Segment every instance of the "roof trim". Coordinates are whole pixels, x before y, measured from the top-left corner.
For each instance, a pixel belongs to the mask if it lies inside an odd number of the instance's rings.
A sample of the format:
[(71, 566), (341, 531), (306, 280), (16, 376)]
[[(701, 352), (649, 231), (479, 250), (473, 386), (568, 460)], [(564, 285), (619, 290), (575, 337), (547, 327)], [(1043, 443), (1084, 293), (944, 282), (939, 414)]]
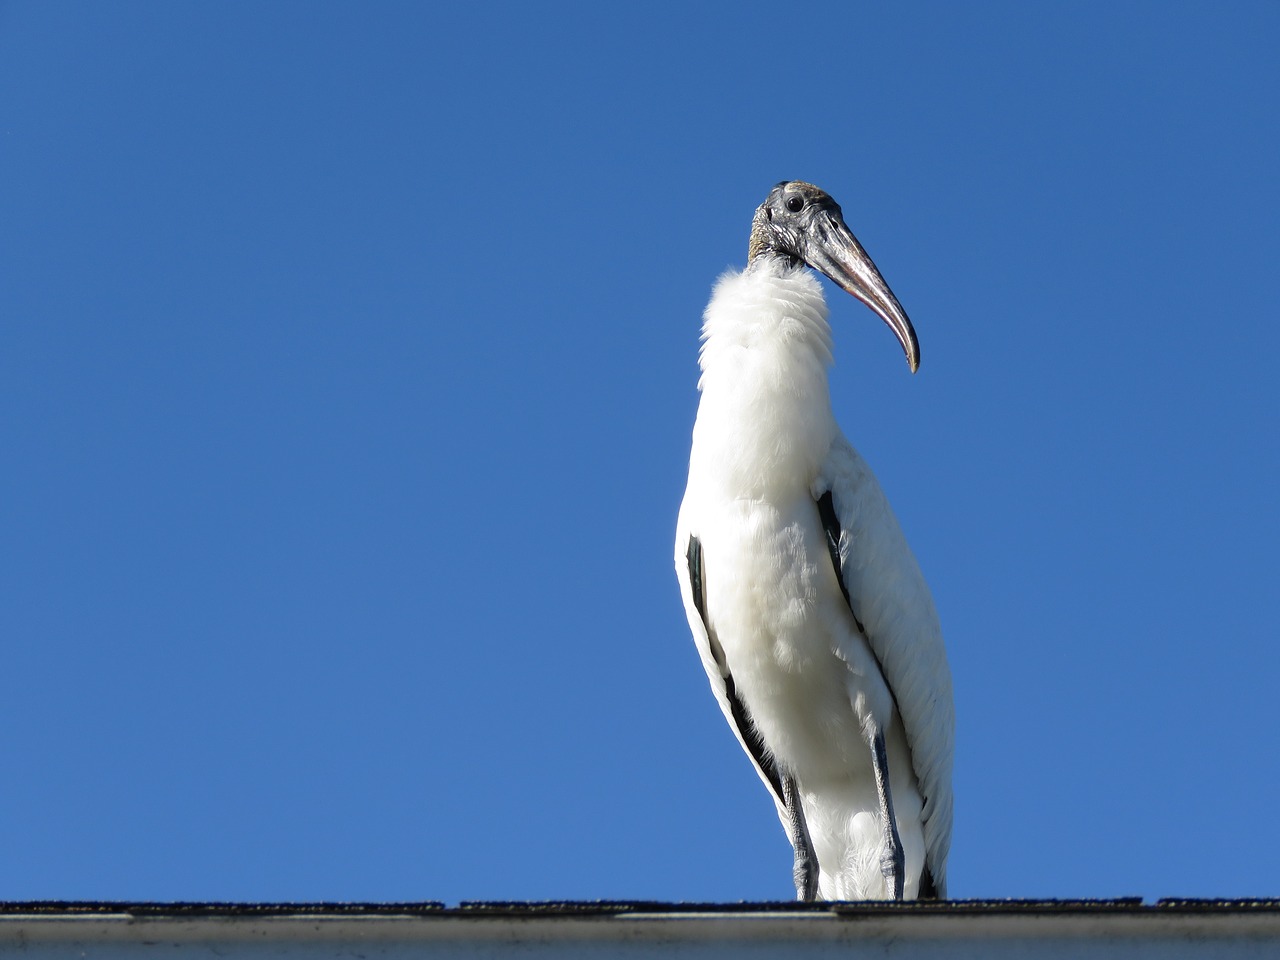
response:
[(440, 917), (459, 918), (532, 917), (599, 917), (637, 915), (745, 915), (832, 915), (851, 918), (879, 916), (1032, 915), (1067, 915), (1280, 914), (1280, 898), (1234, 899), (1165, 898), (1151, 904), (1134, 897), (1110, 899), (1016, 899), (885, 902), (881, 901), (804, 903), (789, 901), (719, 903), (648, 901), (465, 901), (452, 908), (439, 901), (403, 902), (205, 902), (111, 901), (0, 901), (0, 919), (22, 916), (187, 918), (202, 917), (238, 918), (297, 917)]

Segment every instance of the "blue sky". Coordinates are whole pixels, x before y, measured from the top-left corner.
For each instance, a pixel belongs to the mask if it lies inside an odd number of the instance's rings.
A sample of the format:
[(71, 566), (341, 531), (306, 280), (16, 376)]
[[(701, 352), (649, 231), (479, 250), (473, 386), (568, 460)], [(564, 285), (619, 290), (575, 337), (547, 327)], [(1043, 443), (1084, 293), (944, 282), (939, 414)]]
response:
[(933, 588), (950, 650), (959, 719), (951, 893), (958, 897), (1279, 895), (1277, 573), (1280, 395), (1275, 374), (1280, 7), (1273, 4), (606, 4), (0, 3), (0, 623), (5, 669), (0, 899), (788, 899), (790, 853), (767, 796), (716, 709), (687, 631), (669, 558), (694, 413), (699, 316), (718, 273), (743, 263), (751, 212), (777, 180), (808, 178), (832, 193), (916, 324), (923, 366), (913, 378), (883, 323), (830, 286), (837, 351), (832, 400), (846, 432), (876, 469)]

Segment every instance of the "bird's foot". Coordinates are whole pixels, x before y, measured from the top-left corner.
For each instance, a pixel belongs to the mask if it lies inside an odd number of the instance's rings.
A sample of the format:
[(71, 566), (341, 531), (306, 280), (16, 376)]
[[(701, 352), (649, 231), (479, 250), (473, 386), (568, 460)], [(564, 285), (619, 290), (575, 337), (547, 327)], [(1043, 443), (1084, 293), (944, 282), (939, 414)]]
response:
[(883, 855), (880, 862), (881, 871), (885, 879), (890, 899), (900, 901), (904, 899), (904, 888), (905, 858), (900, 844), (891, 846)]
[(818, 888), (816, 863), (811, 857), (804, 855), (801, 850), (797, 850), (793, 866), (793, 877), (797, 893), (797, 900), (804, 902), (816, 901), (818, 895)]

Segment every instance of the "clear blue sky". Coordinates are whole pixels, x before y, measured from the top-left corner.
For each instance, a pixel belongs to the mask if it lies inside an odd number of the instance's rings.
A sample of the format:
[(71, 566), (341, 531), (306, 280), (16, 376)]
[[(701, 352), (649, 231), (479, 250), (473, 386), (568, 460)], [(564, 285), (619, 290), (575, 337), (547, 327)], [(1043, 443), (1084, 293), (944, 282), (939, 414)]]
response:
[(751, 212), (778, 179), (808, 178), (833, 194), (916, 324), (924, 362), (912, 378), (892, 337), (867, 309), (830, 289), (837, 350), (832, 399), (847, 434), (876, 468), (932, 585), (950, 650), (959, 719), (951, 893), (959, 897), (1280, 895), (1277, 497), (1280, 9), (1275, 3), (857, 4), (66, 3), (0, 3), (0, 638), (3, 648), (0, 898), (295, 899), (790, 898), (790, 854), (771, 803), (714, 705), (684, 621), (670, 555), (693, 418), (699, 318), (716, 275), (743, 262)]

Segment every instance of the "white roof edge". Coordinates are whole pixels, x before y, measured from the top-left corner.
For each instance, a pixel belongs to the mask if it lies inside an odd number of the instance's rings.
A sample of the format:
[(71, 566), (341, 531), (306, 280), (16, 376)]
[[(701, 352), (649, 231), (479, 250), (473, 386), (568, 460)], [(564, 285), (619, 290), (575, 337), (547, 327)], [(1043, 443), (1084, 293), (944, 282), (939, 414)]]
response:
[(1186, 956), (1274, 956), (1280, 953), (1280, 901), (1184, 902), (1165, 906), (1124, 902), (1000, 901), (940, 904), (917, 908), (880, 904), (792, 905), (725, 905), (633, 904), (479, 904), (447, 909), (438, 905), (72, 904), (0, 904), (0, 951), (21, 945), (30, 958), (92, 951), (93, 946), (147, 944), (149, 957), (181, 956), (212, 948), (229, 957), (256, 955), (266, 943), (298, 956), (349, 956), (352, 944), (378, 945), (384, 957), (471, 955), (478, 944), (487, 944), (486, 955), (502, 956), (506, 947), (524, 957), (550, 955), (571, 944), (596, 946), (592, 955), (606, 956), (612, 945), (626, 944), (629, 956), (659, 956), (677, 944), (699, 956), (730, 956), (747, 944), (786, 944), (789, 956), (839, 956), (856, 946), (893, 945), (913, 948), (906, 955), (1045, 955), (1112, 956), (1136, 955), (1158, 944), (1166, 956), (1182, 956), (1181, 949), (1199, 948)]

